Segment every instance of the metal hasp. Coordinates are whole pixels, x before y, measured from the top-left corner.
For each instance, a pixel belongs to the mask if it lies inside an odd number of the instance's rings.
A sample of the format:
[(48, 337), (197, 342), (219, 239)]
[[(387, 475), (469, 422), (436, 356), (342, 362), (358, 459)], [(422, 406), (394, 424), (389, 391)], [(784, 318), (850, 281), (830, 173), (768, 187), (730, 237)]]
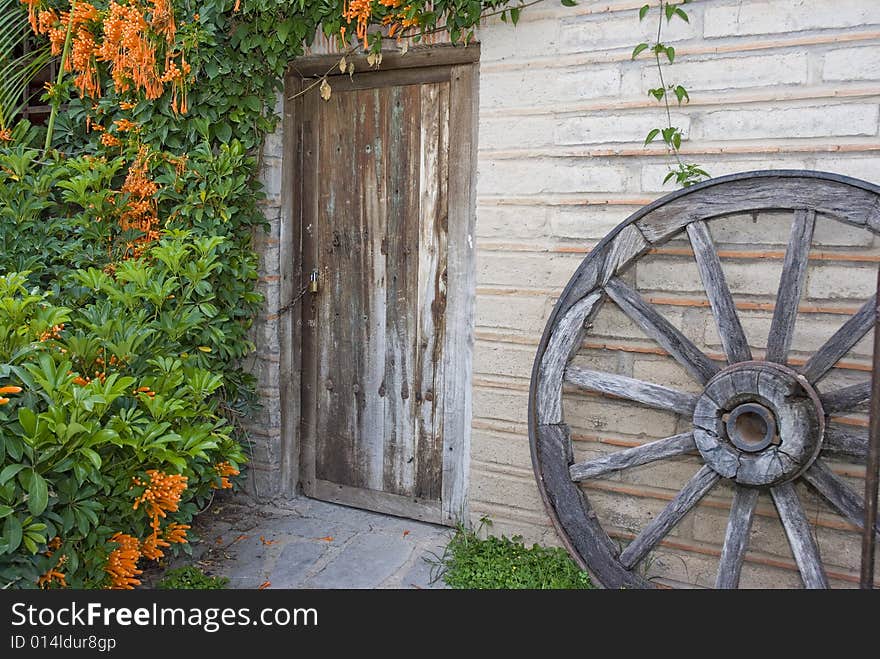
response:
[[(880, 481), (880, 433), (880, 370), (877, 365), (880, 360), (880, 303), (875, 307), (874, 322), (874, 335), (870, 414), (870, 433), (866, 464), (865, 493), (865, 520), (863, 529), (860, 584), (861, 589), (872, 589), (874, 581), (875, 541), (874, 527), (877, 514), (878, 480)], [(876, 300), (880, 300), (880, 269), (878, 269), (878, 295)]]

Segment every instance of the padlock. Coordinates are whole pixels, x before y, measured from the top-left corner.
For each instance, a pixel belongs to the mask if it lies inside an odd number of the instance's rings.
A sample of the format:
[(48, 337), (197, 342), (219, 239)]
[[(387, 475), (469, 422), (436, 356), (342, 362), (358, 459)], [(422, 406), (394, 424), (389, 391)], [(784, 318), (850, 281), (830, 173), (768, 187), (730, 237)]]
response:
[(309, 292), (314, 294), (318, 293), (319, 287), (318, 279), (319, 275), (318, 270), (313, 270), (310, 275), (309, 286)]

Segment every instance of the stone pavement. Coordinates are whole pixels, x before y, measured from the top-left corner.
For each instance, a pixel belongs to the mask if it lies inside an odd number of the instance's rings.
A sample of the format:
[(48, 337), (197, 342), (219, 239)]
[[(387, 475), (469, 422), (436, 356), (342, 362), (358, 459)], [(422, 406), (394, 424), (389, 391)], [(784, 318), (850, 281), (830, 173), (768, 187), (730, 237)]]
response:
[(268, 582), (267, 588), (445, 588), (437, 563), (452, 535), (452, 529), (304, 498), (285, 502), (281, 506), (253, 504), (240, 497), (229, 502), (215, 504), (197, 518), (193, 530), (202, 540), (193, 544), (195, 561), (209, 574), (229, 577), (229, 588), (258, 588)]

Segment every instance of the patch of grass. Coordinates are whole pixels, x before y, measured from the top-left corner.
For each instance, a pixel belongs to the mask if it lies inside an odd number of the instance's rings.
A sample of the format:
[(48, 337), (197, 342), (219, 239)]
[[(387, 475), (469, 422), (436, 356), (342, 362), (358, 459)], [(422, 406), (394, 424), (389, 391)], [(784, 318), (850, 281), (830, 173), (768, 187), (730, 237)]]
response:
[(199, 590), (225, 589), (229, 582), (228, 577), (209, 576), (199, 568), (194, 566), (185, 566), (169, 570), (157, 584), (157, 589), (180, 590), (186, 589)]
[(589, 589), (594, 587), (588, 574), (580, 569), (563, 549), (544, 547), (535, 544), (529, 549), (522, 542), (520, 536), (481, 539), (475, 532), (459, 527), (440, 560), (443, 579), (450, 587), (458, 589)]

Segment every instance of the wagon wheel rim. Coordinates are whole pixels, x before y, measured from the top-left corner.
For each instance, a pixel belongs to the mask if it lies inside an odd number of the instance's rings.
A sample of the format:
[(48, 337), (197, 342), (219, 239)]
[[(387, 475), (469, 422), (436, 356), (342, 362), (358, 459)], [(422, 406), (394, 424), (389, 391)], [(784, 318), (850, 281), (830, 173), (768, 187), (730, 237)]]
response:
[[(769, 491), (806, 588), (829, 587), (824, 565), (794, 483), (803, 480), (846, 519), (863, 529), (864, 500), (829, 469), (823, 458), (843, 456), (852, 461), (865, 461), (868, 433), (834, 423), (833, 417), (855, 410), (870, 398), (870, 382), (818, 393), (816, 385), (874, 325), (876, 301), (872, 295), (801, 367), (787, 366), (798, 306), (805, 286), (809, 253), (817, 213), (880, 234), (880, 187), (864, 181), (827, 173), (782, 170), (746, 173), (719, 178), (667, 195), (630, 216), (590, 251), (560, 296), (548, 321), (534, 361), (529, 398), (529, 431), (533, 467), (545, 508), (570, 554), (606, 587), (652, 587), (652, 583), (638, 573), (637, 566), (722, 478), (733, 480), (734, 492), (719, 561), (716, 588), (737, 588), (760, 491)], [(706, 222), (728, 215), (782, 209), (795, 213), (763, 360), (754, 360)], [(641, 256), (683, 232), (688, 236), (728, 365), (715, 363), (619, 276)], [(578, 483), (598, 476), (694, 452), (701, 456), (703, 465), (659, 514), (621, 551), (610, 540)], [(693, 422), (693, 430), (575, 464), (562, 403), (562, 384), (689, 416)], [(608, 298), (705, 387), (698, 395), (623, 376), (585, 369), (569, 364), (582, 342), (586, 325)]]

